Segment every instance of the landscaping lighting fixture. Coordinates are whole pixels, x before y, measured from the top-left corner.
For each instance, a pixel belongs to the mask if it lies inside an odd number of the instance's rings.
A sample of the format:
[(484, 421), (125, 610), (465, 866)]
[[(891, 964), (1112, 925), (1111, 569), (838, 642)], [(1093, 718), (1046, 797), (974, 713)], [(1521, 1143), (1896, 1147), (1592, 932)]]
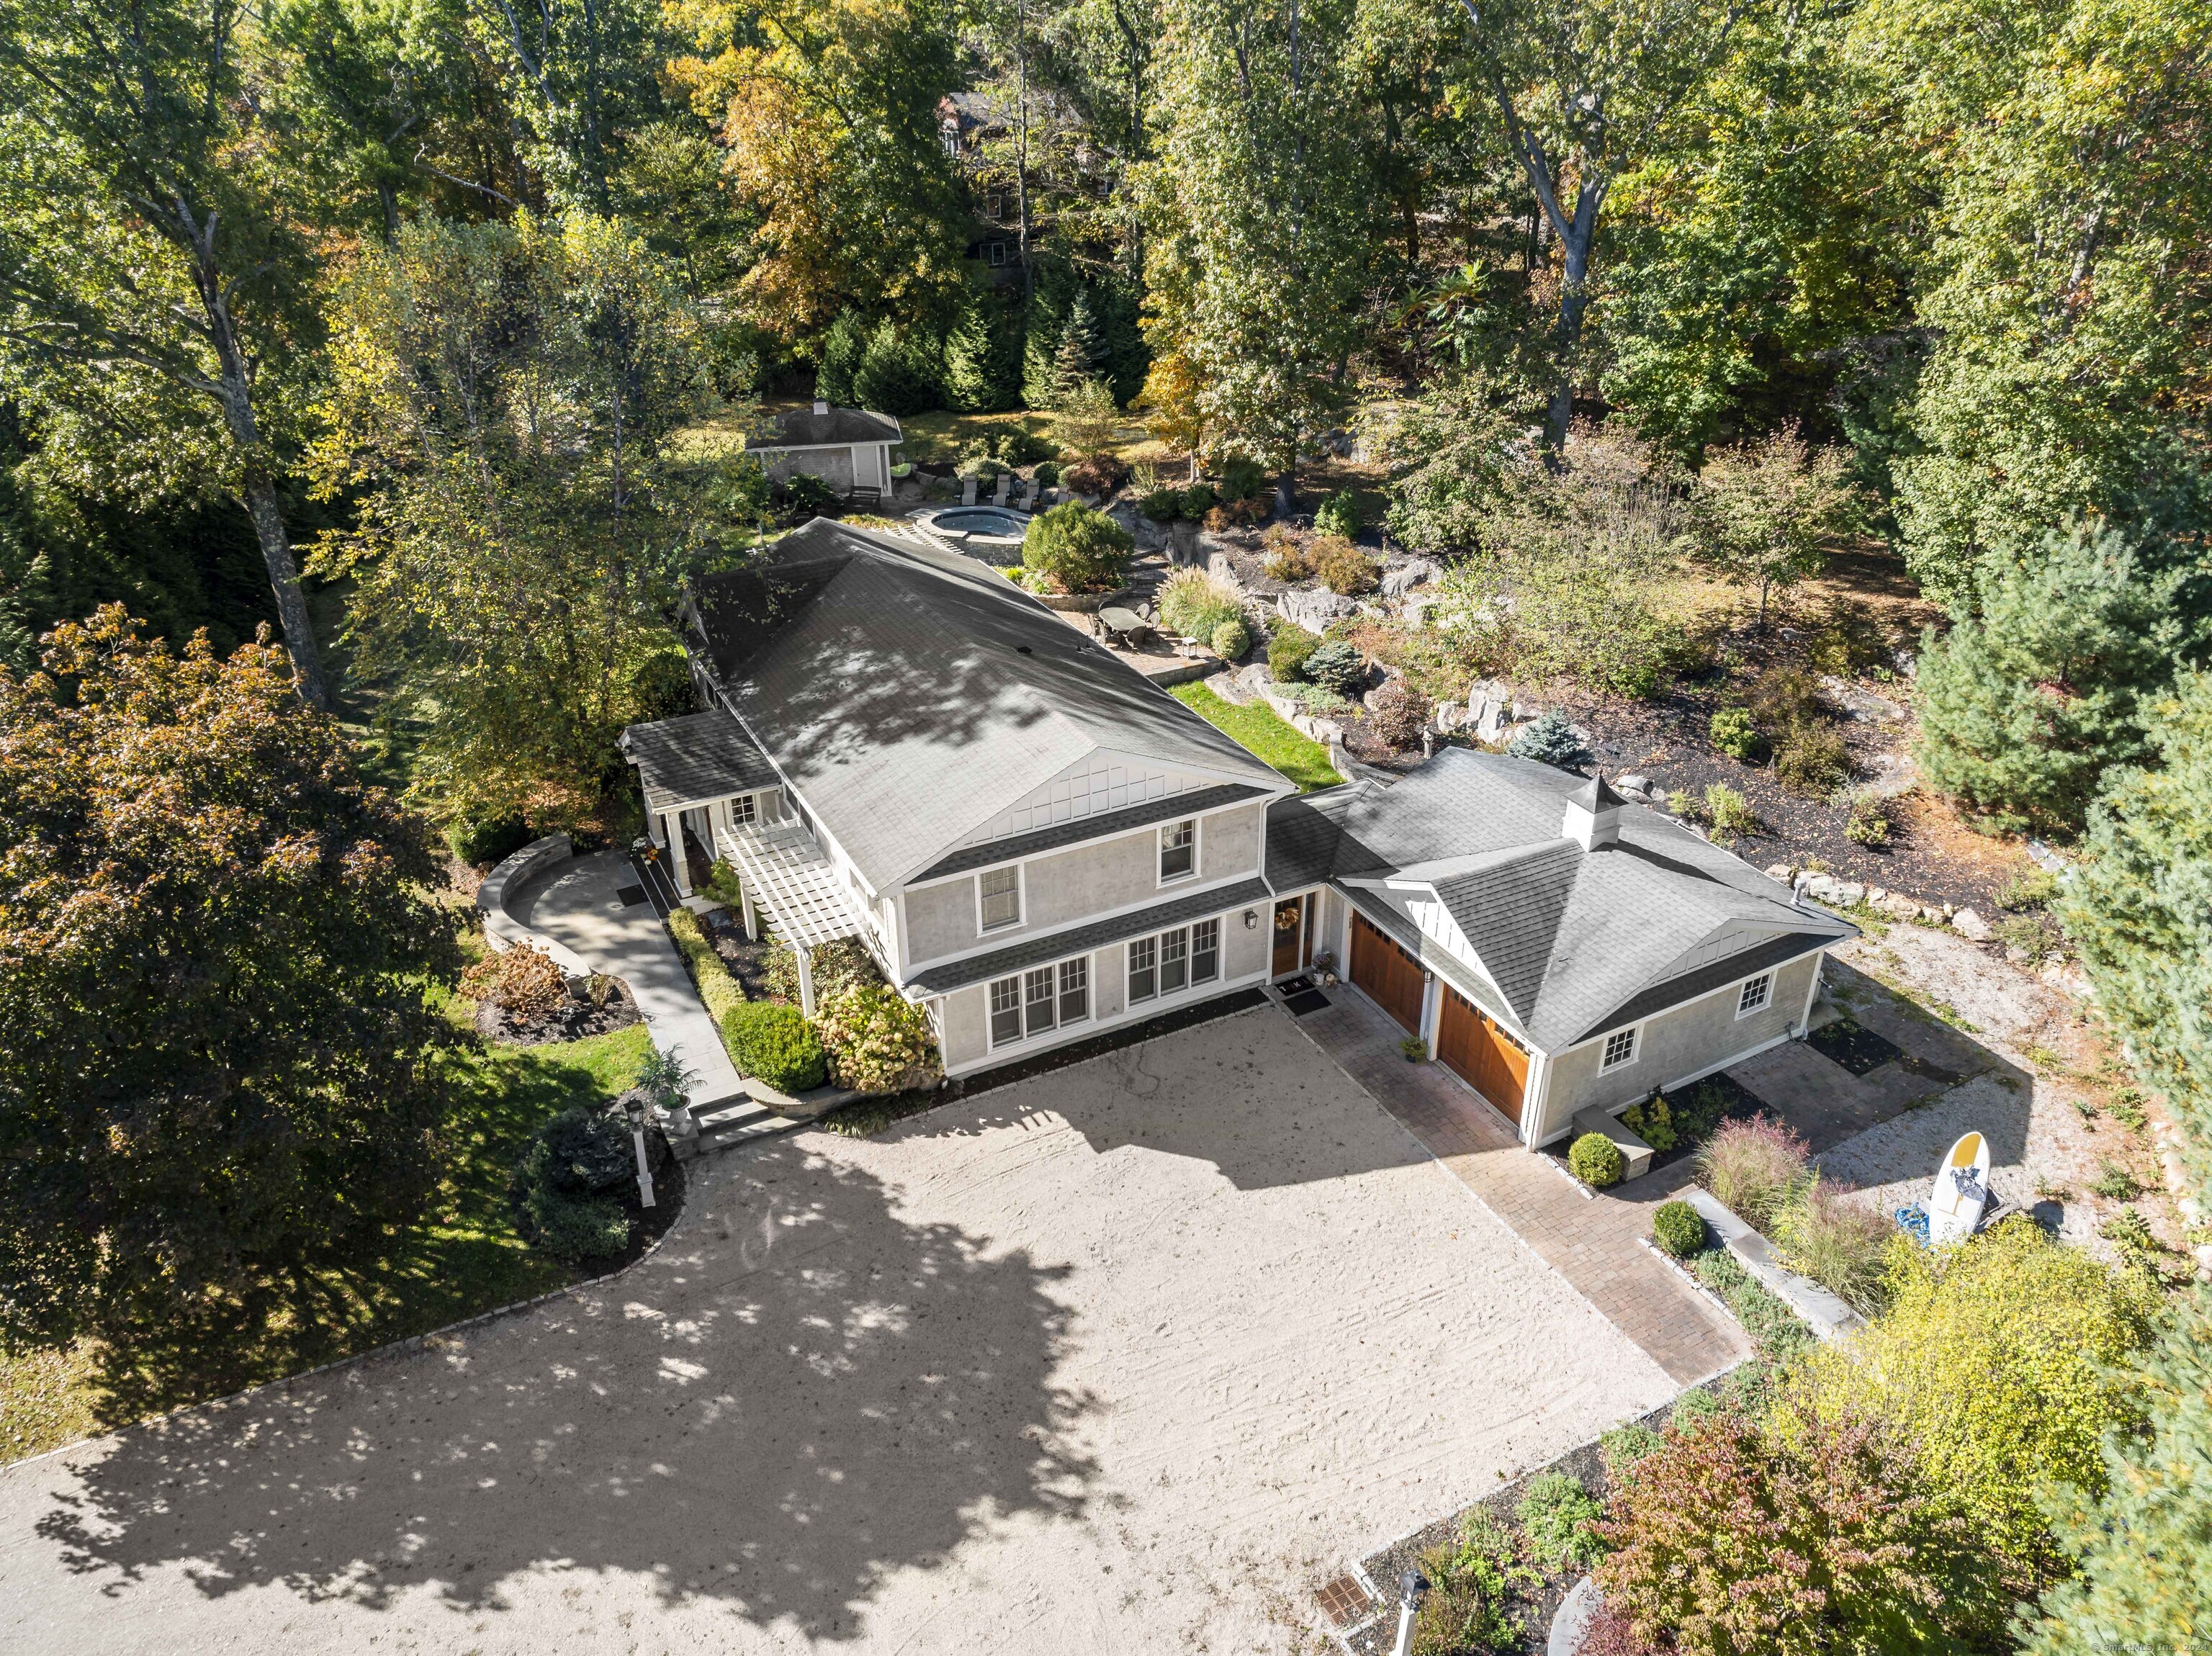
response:
[(1413, 1621), (1421, 1596), (1429, 1589), (1431, 1584), (1416, 1570), (1408, 1568), (1402, 1575), (1400, 1582), (1401, 1592), (1400, 1618), (1393, 1656), (1409, 1656)]
[(641, 1097), (633, 1093), (626, 1101), (625, 1108), (632, 1133), (641, 1205), (650, 1209), (656, 1204), (643, 1135), (647, 1108)]

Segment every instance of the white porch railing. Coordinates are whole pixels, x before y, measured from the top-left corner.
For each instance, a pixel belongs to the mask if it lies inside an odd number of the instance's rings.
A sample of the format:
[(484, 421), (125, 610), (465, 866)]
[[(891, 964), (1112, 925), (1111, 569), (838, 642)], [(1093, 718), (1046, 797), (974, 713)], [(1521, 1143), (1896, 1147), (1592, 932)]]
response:
[(803, 828), (788, 822), (726, 826), (716, 834), (720, 854), (738, 870), (742, 883), (748, 934), (757, 935), (755, 907), (765, 909), (779, 937), (795, 952), (803, 1012), (811, 1017), (815, 1010), (810, 955), (816, 945), (862, 934), (863, 922), (853, 908), (834, 868)]

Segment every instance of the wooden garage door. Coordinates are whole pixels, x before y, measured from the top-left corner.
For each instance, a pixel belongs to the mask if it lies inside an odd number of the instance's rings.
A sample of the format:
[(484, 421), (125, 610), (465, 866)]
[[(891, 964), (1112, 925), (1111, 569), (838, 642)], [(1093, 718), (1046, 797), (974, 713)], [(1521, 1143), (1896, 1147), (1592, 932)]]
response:
[(1480, 1091), (1488, 1101), (1518, 1125), (1529, 1062), (1528, 1054), (1486, 1014), (1449, 986), (1443, 986), (1435, 1056)]
[(1419, 1032), (1424, 989), (1424, 971), (1416, 961), (1364, 916), (1355, 913), (1352, 930), (1351, 980), (1368, 994), (1409, 1032)]

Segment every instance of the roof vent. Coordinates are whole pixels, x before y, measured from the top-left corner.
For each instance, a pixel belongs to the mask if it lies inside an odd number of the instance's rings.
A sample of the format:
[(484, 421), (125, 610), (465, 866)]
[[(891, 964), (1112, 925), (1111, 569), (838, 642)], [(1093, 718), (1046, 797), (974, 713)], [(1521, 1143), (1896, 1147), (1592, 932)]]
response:
[(830, 405), (826, 400), (817, 398), (812, 403), (812, 411), (817, 416), (826, 416), (830, 411)]
[(1577, 841), (1587, 851), (1619, 840), (1620, 812), (1626, 800), (1606, 782), (1601, 769), (1589, 782), (1567, 797), (1561, 831), (1564, 837)]
[(1025, 645), (1017, 645), (1016, 649), (1017, 652), (1027, 656), (1033, 654), (1032, 646)]

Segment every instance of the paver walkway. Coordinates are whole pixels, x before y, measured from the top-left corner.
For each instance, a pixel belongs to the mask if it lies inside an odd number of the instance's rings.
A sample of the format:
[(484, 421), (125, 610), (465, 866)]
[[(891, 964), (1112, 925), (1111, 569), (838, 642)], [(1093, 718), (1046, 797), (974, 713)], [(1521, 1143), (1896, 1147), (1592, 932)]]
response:
[(746, 1093), (745, 1089), (680, 958), (647, 902), (624, 907), (616, 890), (635, 882), (627, 858), (618, 852), (606, 850), (560, 864), (527, 885), (513, 899), (512, 910), (523, 923), (565, 943), (599, 971), (627, 982), (657, 1050), (678, 1055), (695, 1077), (688, 1095), (696, 1110)]
[(1297, 1020), (1298, 1026), (1534, 1249), (1682, 1386), (1713, 1377), (1752, 1355), (1741, 1328), (1694, 1292), (1644, 1246), (1651, 1209), (1689, 1181), (1692, 1166), (1686, 1160), (1638, 1180), (1618, 1194), (1589, 1198), (1543, 1157), (1520, 1146), (1506, 1120), (1439, 1063), (1408, 1063), (1399, 1050), (1403, 1031), (1348, 985), (1329, 988), (1330, 1007)]

